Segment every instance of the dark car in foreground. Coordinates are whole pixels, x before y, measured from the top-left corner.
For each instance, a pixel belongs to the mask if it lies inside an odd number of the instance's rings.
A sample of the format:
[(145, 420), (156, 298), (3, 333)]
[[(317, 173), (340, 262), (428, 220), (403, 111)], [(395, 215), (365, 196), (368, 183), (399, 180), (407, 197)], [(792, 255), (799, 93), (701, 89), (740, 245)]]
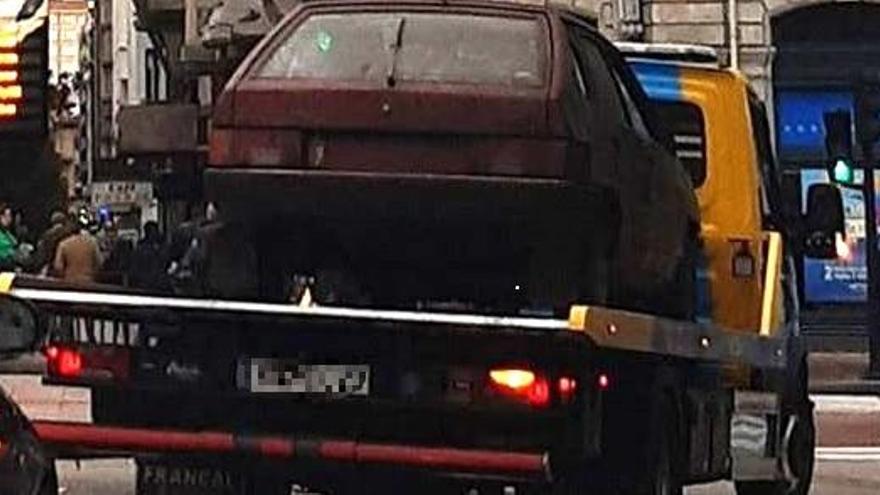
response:
[[(28, 419), (7, 393), (0, 388), (0, 493), (7, 495), (56, 495), (58, 491), (54, 460), (38, 441), (36, 434)], [(31, 350), (40, 336), (40, 319), (34, 307), (27, 302), (0, 293), (0, 358), (13, 356), (18, 352)]]

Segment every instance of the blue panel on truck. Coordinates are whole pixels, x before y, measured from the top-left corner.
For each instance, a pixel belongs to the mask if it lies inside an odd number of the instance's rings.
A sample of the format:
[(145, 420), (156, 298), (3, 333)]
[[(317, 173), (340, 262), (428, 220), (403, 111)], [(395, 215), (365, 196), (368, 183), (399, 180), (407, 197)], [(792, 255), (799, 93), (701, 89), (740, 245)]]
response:
[(635, 73), (637, 78), (650, 98), (663, 101), (682, 101), (681, 91), (680, 67), (668, 63), (643, 61), (633, 61), (629, 64)]

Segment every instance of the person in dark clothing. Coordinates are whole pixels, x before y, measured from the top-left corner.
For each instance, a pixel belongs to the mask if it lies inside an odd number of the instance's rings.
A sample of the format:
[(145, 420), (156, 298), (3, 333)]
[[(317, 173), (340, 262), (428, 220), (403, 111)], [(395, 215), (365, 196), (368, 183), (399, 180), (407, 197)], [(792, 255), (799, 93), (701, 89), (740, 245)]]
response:
[(51, 226), (42, 234), (37, 243), (34, 261), (34, 266), (37, 271), (46, 275), (57, 276), (52, 267), (58, 245), (65, 239), (76, 232), (76, 228), (72, 221), (62, 211), (54, 211), (50, 218)]
[(143, 236), (139, 241), (133, 252), (129, 273), (129, 282), (132, 287), (164, 291), (168, 289), (167, 275), (165, 270), (167, 258), (164, 242), (160, 232), (158, 224), (154, 221), (149, 221), (144, 225)]

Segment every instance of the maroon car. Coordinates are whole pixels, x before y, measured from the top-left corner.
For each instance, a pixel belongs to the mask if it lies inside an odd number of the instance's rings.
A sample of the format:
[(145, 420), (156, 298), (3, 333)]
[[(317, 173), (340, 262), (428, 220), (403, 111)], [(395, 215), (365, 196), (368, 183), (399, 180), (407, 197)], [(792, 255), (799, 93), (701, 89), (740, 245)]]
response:
[(447, 308), (525, 313), (565, 312), (572, 301), (601, 303), (680, 316), (691, 315), (693, 258), (699, 213), (688, 175), (668, 150), (668, 141), (647, 112), (644, 94), (617, 52), (584, 17), (555, 7), (472, 1), (367, 1), (308, 1), (292, 11), (246, 58), (221, 95), (214, 114), (205, 184), (208, 197), (219, 204), (227, 230), (211, 251), (214, 261), (229, 256), (236, 269), (213, 270), (204, 286), (215, 293), (289, 300), (298, 296), (296, 280), (312, 280), (318, 302), (376, 307)]

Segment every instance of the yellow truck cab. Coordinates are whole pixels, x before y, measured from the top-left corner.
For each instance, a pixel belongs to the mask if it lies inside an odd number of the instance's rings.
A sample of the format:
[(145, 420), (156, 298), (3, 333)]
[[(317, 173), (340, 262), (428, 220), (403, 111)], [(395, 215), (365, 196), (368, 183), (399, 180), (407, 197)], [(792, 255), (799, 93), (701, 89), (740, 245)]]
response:
[(704, 253), (707, 262), (701, 275), (707, 283), (697, 284), (704, 290), (703, 316), (725, 328), (772, 333), (784, 320), (781, 271), (784, 258), (780, 234), (776, 230), (782, 221), (783, 213), (777, 201), (779, 185), (764, 105), (750, 88), (746, 79), (738, 72), (719, 66), (713, 51), (708, 48), (679, 45), (643, 45), (622, 43), (618, 45), (625, 55), (670, 134), (671, 142), (679, 159), (690, 172), (699, 198)]

